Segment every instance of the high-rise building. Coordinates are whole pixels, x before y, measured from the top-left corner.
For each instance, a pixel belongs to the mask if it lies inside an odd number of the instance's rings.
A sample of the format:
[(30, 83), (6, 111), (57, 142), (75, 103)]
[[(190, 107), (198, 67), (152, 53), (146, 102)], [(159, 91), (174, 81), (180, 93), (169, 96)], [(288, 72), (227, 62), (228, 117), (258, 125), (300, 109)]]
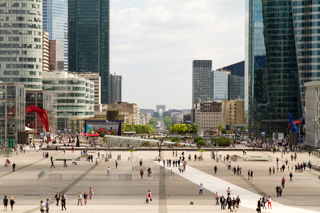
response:
[(101, 102), (105, 104), (109, 103), (109, 85), (109, 29), (109, 8), (110, 0), (68, 0), (68, 52), (68, 63), (69, 71), (80, 72), (89, 72), (98, 73), (101, 78)]
[(62, 51), (61, 51), (64, 47), (64, 42), (62, 41), (54, 40), (50, 40), (49, 43), (49, 71), (60, 71), (64, 70), (64, 55)]
[(0, 5), (0, 21), (1, 25), (0, 36), (0, 81), (7, 82), (14, 82), (24, 84), (27, 89), (42, 89), (42, 3), (39, 1), (19, 0), (1, 0)]
[(229, 100), (229, 92), (230, 76), (230, 72), (228, 71), (212, 71), (211, 77), (212, 75), (213, 81), (210, 83), (214, 84), (212, 85), (213, 95), (213, 100), (217, 101), (224, 100)]
[(118, 75), (117, 76), (115, 72), (113, 76), (113, 74), (110, 74), (109, 79), (109, 101), (110, 103), (121, 102), (122, 98), (122, 76)]
[(58, 49), (56, 50), (60, 52), (59, 55), (63, 54), (64, 56), (64, 70), (68, 70), (68, 28), (66, 27), (68, 24), (68, 0), (43, 0), (43, 29), (48, 32), (49, 32), (49, 40), (55, 40), (64, 42), (64, 45), (62, 49)]
[(281, 132), (288, 133), (288, 113), (290, 112), (294, 118), (301, 118), (301, 106), (297, 63), (292, 11), (291, 0), (246, 0), (246, 53), (245, 76), (246, 102), (245, 106), (248, 106), (248, 121), (250, 133), (258, 133), (265, 132), (270, 135), (273, 132)]
[(231, 72), (231, 75), (240, 76), (244, 76), (245, 67), (245, 63), (246, 62), (243, 61), (230, 65), (217, 69), (216, 68), (217, 71), (226, 70)]
[(42, 67), (44, 72), (49, 71), (49, 33), (45, 31), (43, 31), (43, 38), (42, 47), (43, 51), (42, 58), (42, 65), (43, 63)]
[(194, 60), (192, 64), (192, 108), (196, 104), (204, 101), (208, 101), (212, 100), (212, 80), (211, 76), (212, 68), (212, 61), (210, 60)]

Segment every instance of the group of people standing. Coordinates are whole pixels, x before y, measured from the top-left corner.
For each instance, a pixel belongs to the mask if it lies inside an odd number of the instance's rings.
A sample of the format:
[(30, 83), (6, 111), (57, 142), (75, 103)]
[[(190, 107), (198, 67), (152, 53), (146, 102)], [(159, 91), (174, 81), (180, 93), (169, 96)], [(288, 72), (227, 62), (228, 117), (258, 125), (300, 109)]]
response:
[(5, 195), (3, 199), (4, 211), (7, 211), (7, 207), (9, 203), (11, 207), (11, 211), (13, 211), (13, 207), (15, 203), (15, 200), (12, 195), (10, 199), (6, 198), (8, 197), (6, 196)]

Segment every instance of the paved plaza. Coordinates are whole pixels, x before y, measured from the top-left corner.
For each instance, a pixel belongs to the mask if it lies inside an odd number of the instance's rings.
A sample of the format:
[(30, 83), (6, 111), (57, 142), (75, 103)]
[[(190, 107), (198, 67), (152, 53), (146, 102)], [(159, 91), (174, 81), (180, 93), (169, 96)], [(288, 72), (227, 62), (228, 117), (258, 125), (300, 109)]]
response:
[[(220, 206), (216, 206), (214, 196), (216, 191), (226, 196), (226, 189), (230, 187), (232, 197), (240, 196), (241, 202), (238, 212), (255, 212), (258, 199), (264, 194), (273, 196), (273, 210), (262, 210), (262, 212), (288, 212), (292, 213), (299, 212), (320, 212), (319, 194), (320, 195), (319, 172), (306, 170), (302, 173), (293, 172), (293, 181), (289, 182), (289, 174), (288, 170), (269, 175), (268, 168), (276, 165), (276, 156), (280, 159), (279, 164), (283, 165), (286, 156), (288, 156), (290, 167), (297, 163), (306, 162), (310, 159), (313, 164), (319, 164), (320, 159), (313, 156), (309, 157), (308, 153), (298, 154), (298, 161), (291, 161), (287, 153), (282, 159), (280, 152), (276, 153), (255, 151), (247, 151), (247, 157), (253, 156), (272, 157), (273, 161), (254, 161), (232, 162), (232, 167), (239, 165), (242, 169), (242, 175), (234, 175), (232, 171), (227, 169), (227, 162), (217, 162), (211, 159), (209, 151), (203, 153), (204, 161), (194, 161), (194, 154), (200, 155), (195, 149), (184, 151), (186, 159), (190, 153), (193, 159), (187, 162), (186, 172), (180, 174), (177, 167), (164, 167), (153, 160), (158, 156), (158, 151), (137, 151), (133, 153), (133, 161), (127, 161), (131, 154), (127, 151), (113, 151), (109, 162), (101, 161), (95, 166), (95, 162), (77, 161), (78, 165), (71, 165), (71, 161), (67, 161), (68, 167), (63, 167), (63, 161), (54, 161), (55, 168), (51, 168), (50, 158), (42, 158), (42, 151), (28, 151), (24, 154), (14, 155), (10, 159), (11, 163), (16, 162), (16, 172), (12, 172), (12, 167), (7, 168), (3, 166), (6, 157), (1, 156), (3, 163), (0, 168), (1, 195), (14, 196), (16, 203), (14, 207), (14, 212), (39, 212), (39, 206), (40, 200), (50, 199), (50, 212), (60, 212), (62, 208), (55, 205), (54, 195), (58, 192), (67, 194), (67, 212), (158, 212), (162, 213), (169, 212), (214, 212), (221, 211)], [(80, 150), (74, 152), (58, 150), (48, 152), (55, 159), (78, 157), (80, 154)], [(91, 186), (94, 192), (93, 200), (88, 200), (87, 206), (77, 206), (77, 193), (88, 193)], [(287, 179), (282, 197), (276, 197), (275, 187), (281, 183), (282, 176)], [(152, 176), (148, 178), (146, 170), (142, 180), (139, 171), (139, 160), (143, 158), (143, 168), (152, 168)], [(237, 151), (219, 151), (223, 156), (236, 154), (242, 156), (242, 150)], [(177, 159), (172, 156), (172, 151), (163, 151), (164, 159)], [(151, 189), (153, 201), (149, 203), (145, 202), (148, 189)], [(254, 174), (253, 180), (247, 180), (247, 172), (250, 168)], [(119, 153), (122, 157), (116, 170), (115, 166), (115, 159)], [(200, 182), (204, 185), (203, 195), (198, 195)], [(46, 174), (38, 181), (38, 175), (42, 169)], [(97, 152), (88, 150), (90, 155), (97, 156)], [(214, 174), (213, 166), (218, 166), (218, 173)], [(111, 175), (107, 175), (108, 165), (111, 169)], [(131, 180), (126, 179), (131, 175)]]

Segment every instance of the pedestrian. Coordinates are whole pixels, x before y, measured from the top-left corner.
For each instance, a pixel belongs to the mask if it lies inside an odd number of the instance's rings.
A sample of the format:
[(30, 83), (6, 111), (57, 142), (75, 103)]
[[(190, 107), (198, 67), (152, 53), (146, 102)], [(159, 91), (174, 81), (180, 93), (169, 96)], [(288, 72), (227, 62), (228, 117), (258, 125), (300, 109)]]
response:
[(282, 192), (282, 188), (283, 187), (279, 186), (279, 194), (281, 198)]
[(12, 164), (13, 172), (15, 172), (16, 164), (14, 163)]
[(45, 205), (46, 209), (46, 213), (49, 213), (49, 200), (48, 198)]
[(45, 205), (42, 199), (40, 202), (40, 212), (43, 213), (45, 212)]
[(236, 208), (236, 204), (237, 202), (235, 198), (233, 197), (232, 201), (232, 205), (233, 209), (232, 211), (236, 211), (237, 212)]
[(216, 205), (219, 205), (219, 196), (218, 192), (216, 192), (215, 197), (216, 201)]
[(276, 190), (277, 197), (279, 197), (280, 193), (280, 187), (278, 185), (275, 190)]
[(59, 205), (60, 195), (58, 191), (57, 194), (55, 196), (56, 202), (56, 206), (58, 206)]
[(110, 176), (110, 167), (108, 167), (107, 172), (107, 176)]
[(204, 184), (200, 183), (199, 190), (199, 194), (203, 195), (202, 194), (203, 190), (203, 185)]
[(64, 159), (64, 167), (67, 167), (66, 159)]
[(151, 192), (152, 191), (148, 190), (147, 197), (148, 202), (149, 204), (152, 200)]
[(215, 164), (214, 169), (215, 175), (217, 173), (217, 169), (218, 170), (216, 165)]
[(84, 198), (84, 204), (86, 207), (88, 195), (86, 191), (83, 196)]
[(66, 211), (66, 200), (65, 196), (62, 196), (61, 200), (61, 204), (62, 210), (63, 212), (63, 207)]
[(256, 211), (257, 209), (257, 213), (261, 213), (261, 208), (262, 200), (261, 197), (259, 201), (258, 199), (257, 207)]
[[(241, 201), (239, 196), (237, 196), (236, 201), (236, 207), (238, 210), (241, 202)], [(237, 210), (236, 209), (236, 211), (237, 211)]]
[(223, 194), (220, 198), (221, 209), (224, 210), (226, 205), (225, 203), (226, 201), (224, 197), (224, 196)]
[(250, 180), (250, 176), (251, 174), (250, 170), (248, 170), (248, 180)]
[(11, 211), (13, 211), (13, 206), (15, 203), (15, 198), (14, 200), (13, 196), (11, 196), (10, 201)]
[(251, 181), (253, 178), (253, 171), (251, 169)]
[(285, 179), (284, 176), (281, 182), (282, 188), (285, 188)]
[(271, 167), (269, 167), (269, 175), (271, 175), (271, 171), (272, 171)]
[(290, 181), (292, 181), (293, 174), (291, 173), (293, 172), (290, 172), (289, 177), (290, 177)]
[(51, 161), (51, 168), (54, 167), (55, 169), (54, 162), (55, 161)]
[(143, 179), (144, 170), (143, 172), (142, 168), (140, 171), (141, 179)]
[(269, 208), (272, 209), (271, 196), (269, 196), (268, 201), (268, 210)]
[(115, 160), (115, 165), (117, 169), (118, 164), (117, 160)]
[(3, 203), (4, 207), (4, 211), (7, 211), (8, 200), (6, 195), (5, 197), (4, 195)]
[(235, 165), (233, 169), (234, 175), (236, 175), (236, 170), (237, 172)]
[(78, 195), (78, 207), (80, 202), (81, 206), (82, 206), (82, 196), (81, 191)]
[(231, 194), (231, 190), (229, 186), (227, 190), (227, 195), (230, 196)]
[(275, 166), (273, 166), (273, 174), (275, 174)]
[(141, 167), (143, 163), (142, 158), (139, 163), (139, 164)]
[(228, 196), (227, 199), (228, 208), (231, 212), (232, 210), (232, 206), (231, 208), (232, 204), (232, 200), (230, 196)]
[(92, 188), (90, 188), (89, 191), (89, 196), (91, 200), (92, 198), (94, 193)]

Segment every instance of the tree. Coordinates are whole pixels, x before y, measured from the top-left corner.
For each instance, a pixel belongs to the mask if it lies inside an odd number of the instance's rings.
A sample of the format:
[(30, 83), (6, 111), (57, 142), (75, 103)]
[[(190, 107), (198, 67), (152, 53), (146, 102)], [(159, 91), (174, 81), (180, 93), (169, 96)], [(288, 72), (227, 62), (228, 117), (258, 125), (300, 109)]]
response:
[(192, 133), (192, 130), (193, 132), (192, 124), (187, 124), (187, 133)]
[(154, 127), (155, 127), (158, 121), (159, 120), (155, 117), (154, 117), (149, 120), (149, 124), (153, 126)]
[(220, 131), (222, 131), (222, 124), (221, 123), (217, 125), (217, 129)]
[(202, 137), (195, 137), (194, 139), (194, 143), (196, 143), (198, 147), (205, 146), (206, 146), (206, 143)]
[(182, 134), (186, 133), (187, 131), (187, 125), (185, 124), (181, 124), (179, 127), (180, 131), (178, 131)]
[(165, 118), (166, 117), (170, 117), (170, 113), (166, 111), (167, 112), (163, 112), (163, 117)]
[(174, 124), (172, 128), (173, 132), (178, 133), (180, 130), (180, 124)]
[(123, 131), (133, 131), (133, 125), (131, 124), (123, 124)]
[(224, 128), (222, 128), (221, 132), (223, 133), (221, 134), (226, 134), (226, 129)]
[(159, 117), (159, 113), (158, 112), (154, 112), (153, 115), (153, 117)]
[(197, 133), (199, 129), (198, 125), (197, 124), (193, 124), (192, 127), (192, 133), (197, 134)]
[(171, 117), (167, 116), (165, 118), (164, 116), (163, 122), (164, 120), (164, 124), (168, 127), (167, 128), (169, 131), (172, 127), (173, 123)]

